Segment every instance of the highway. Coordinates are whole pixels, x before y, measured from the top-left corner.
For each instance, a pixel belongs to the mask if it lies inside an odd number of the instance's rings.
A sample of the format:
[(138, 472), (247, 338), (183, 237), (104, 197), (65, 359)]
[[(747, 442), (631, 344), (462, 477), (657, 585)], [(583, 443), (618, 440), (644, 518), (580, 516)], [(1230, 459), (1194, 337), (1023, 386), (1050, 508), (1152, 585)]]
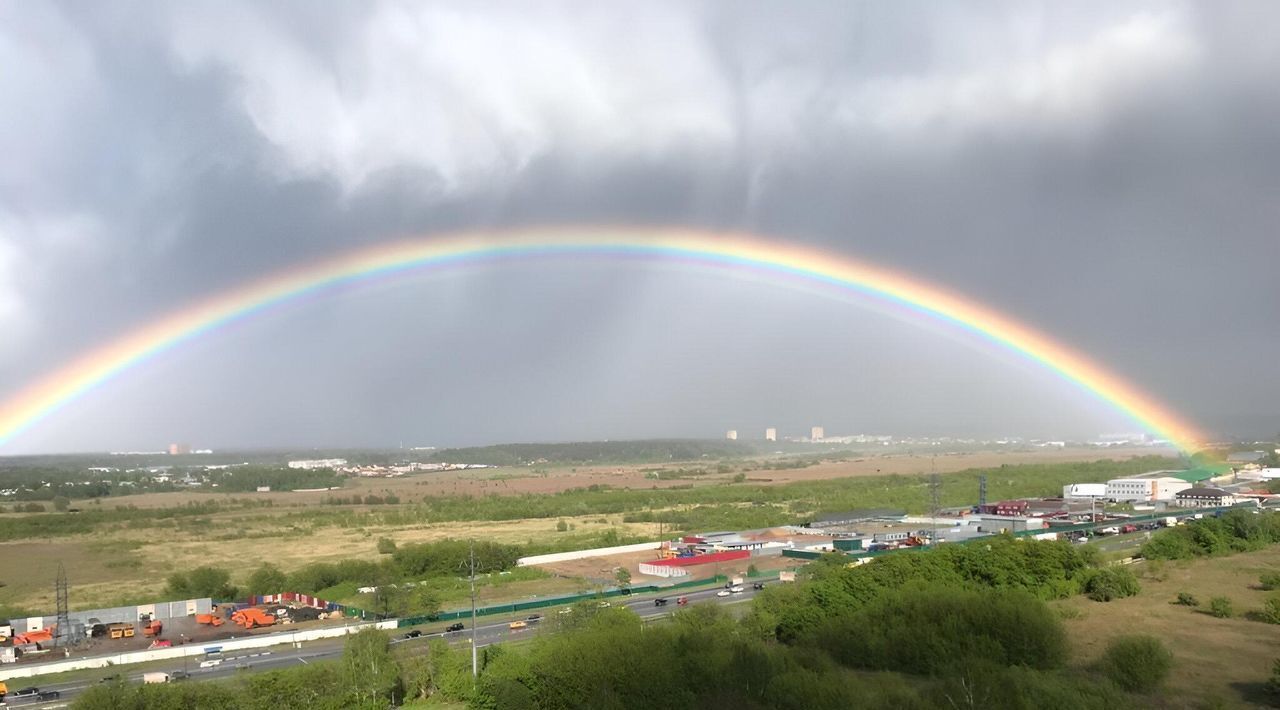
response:
[[(198, 656), (188, 659), (186, 670), (191, 674), (190, 682), (227, 679), (238, 673), (271, 670), (320, 661), (333, 660), (341, 656), (345, 640), (338, 638), (305, 643), (295, 647), (284, 644), (280, 646), (231, 652), (211, 663)], [(722, 586), (680, 593), (646, 594), (627, 597), (613, 597), (608, 600), (611, 605), (628, 607), (646, 622), (655, 621), (668, 616), (678, 608), (676, 602), (679, 596), (686, 596), (691, 603), (704, 602), (729, 604), (748, 601), (756, 592), (748, 581), (742, 592), (725, 597), (716, 596)], [(543, 622), (530, 623), (526, 629), (511, 630), (508, 623), (520, 617), (505, 616), (503, 621), (487, 621), (481, 616), (475, 631), (476, 647), (481, 648), (498, 643), (531, 638), (540, 632), (541, 625), (554, 618), (559, 611), (569, 607), (561, 606), (530, 612), (543, 614)], [(59, 699), (41, 702), (35, 699), (7, 697), (7, 706), (12, 708), (24, 707), (50, 709), (68, 706), (78, 694), (95, 685), (99, 680), (79, 680), (71, 682), (41, 685), (41, 691), (55, 690), (61, 693)], [(472, 637), (469, 618), (464, 631), (446, 633), (442, 630), (430, 631), (411, 639), (404, 638), (405, 629), (390, 631), (395, 645), (407, 644), (424, 648), (430, 638), (444, 638), (453, 645), (467, 646)], [(143, 673), (131, 673), (102, 669), (103, 676), (119, 672), (127, 682), (141, 683)], [(19, 678), (9, 682), (10, 691), (15, 691), (27, 686)], [(661, 596), (670, 600), (666, 606), (655, 606), (653, 600)], [(175, 661), (169, 672), (182, 670), (181, 661)]]

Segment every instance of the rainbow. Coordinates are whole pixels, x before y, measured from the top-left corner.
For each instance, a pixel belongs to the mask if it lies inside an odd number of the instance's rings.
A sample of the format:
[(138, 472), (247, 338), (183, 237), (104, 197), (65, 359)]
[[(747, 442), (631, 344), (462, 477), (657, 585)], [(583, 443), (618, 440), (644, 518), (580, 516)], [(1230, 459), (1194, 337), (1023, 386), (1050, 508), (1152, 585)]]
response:
[(540, 256), (600, 256), (682, 261), (761, 273), (773, 278), (821, 286), (902, 306), (966, 330), (1045, 367), (1126, 415), (1143, 429), (1189, 452), (1203, 439), (1196, 428), (1119, 377), (1051, 339), (988, 308), (912, 278), (841, 256), (749, 235), (664, 228), (572, 227), (469, 232), (385, 243), (273, 274), (168, 314), (95, 349), (25, 387), (0, 404), (0, 445), (107, 381), (173, 347), (278, 304), (341, 285), (416, 270)]

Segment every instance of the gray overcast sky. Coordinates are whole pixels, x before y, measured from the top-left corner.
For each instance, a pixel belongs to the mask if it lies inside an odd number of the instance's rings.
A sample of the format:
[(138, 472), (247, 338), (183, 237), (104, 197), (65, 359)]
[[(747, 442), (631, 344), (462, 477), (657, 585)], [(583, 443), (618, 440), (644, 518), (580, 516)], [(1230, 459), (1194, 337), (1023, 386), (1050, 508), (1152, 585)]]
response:
[[(1215, 433), (1265, 434), (1279, 430), (1280, 290), (1280, 5), (1273, 3), (742, 3), (324, 3), (0, 2), (0, 397), (88, 348), (183, 304), (289, 265), (406, 234), (555, 223), (684, 225), (752, 231), (889, 265), (970, 296), (1071, 344)], [(358, 287), (286, 307), (171, 352), (109, 383), (15, 439), (3, 452), (161, 447), (172, 440), (203, 446), (461, 444), (527, 440), (757, 434), (769, 425), (794, 434), (821, 423), (833, 432), (1084, 436), (1136, 427), (1046, 372), (932, 324), (889, 316), (873, 308), (696, 269), (564, 260), (433, 275)]]

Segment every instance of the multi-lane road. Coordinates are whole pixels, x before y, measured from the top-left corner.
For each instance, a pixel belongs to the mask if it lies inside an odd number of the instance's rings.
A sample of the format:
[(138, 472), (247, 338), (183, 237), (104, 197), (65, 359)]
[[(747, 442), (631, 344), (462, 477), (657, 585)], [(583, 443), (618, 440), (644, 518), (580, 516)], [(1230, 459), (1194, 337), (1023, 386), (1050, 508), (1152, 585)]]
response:
[[(283, 637), (281, 646), (230, 652), (210, 663), (199, 657), (190, 657), (185, 668), (192, 676), (188, 682), (226, 679), (238, 673), (278, 669), (295, 665), (335, 659), (341, 655), (344, 641), (340, 638), (309, 642), (292, 646)], [(671, 594), (649, 594), (610, 598), (610, 605), (630, 608), (646, 622), (656, 621), (668, 616), (677, 609), (678, 596), (688, 597), (690, 604), (699, 602), (732, 603), (747, 601), (757, 592), (748, 582), (742, 592), (725, 597), (716, 596), (723, 588), (717, 587)], [(541, 625), (566, 607), (551, 607), (539, 612), (545, 616), (542, 622), (529, 623), (525, 629), (509, 629), (512, 616), (501, 621), (482, 621), (475, 628), (475, 645), (479, 648), (502, 642), (527, 639), (541, 632)], [(67, 706), (78, 694), (97, 684), (96, 680), (81, 680), (40, 686), (41, 690), (57, 690), (60, 694), (59, 699), (41, 702), (35, 699), (15, 698), (11, 695), (7, 700), (10, 708), (26, 707), (48, 709)], [(438, 629), (423, 629), (422, 635), (415, 638), (404, 638), (404, 628), (395, 632), (393, 644), (425, 647), (427, 639), (443, 638), (452, 644), (466, 646), (471, 642), (472, 632), (468, 619), (466, 630), (447, 633)], [(141, 683), (142, 672), (120, 673), (125, 681)], [(25, 686), (19, 678), (9, 682), (11, 691)], [(670, 600), (666, 606), (655, 606), (654, 599), (661, 596)], [(180, 661), (175, 661), (169, 672), (184, 670)]]

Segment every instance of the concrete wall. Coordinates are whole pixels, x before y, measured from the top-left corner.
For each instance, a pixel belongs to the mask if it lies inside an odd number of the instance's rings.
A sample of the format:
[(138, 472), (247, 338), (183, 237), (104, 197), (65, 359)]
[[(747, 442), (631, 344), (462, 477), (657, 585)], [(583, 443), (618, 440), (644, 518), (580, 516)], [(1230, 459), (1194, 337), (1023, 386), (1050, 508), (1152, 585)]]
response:
[(218, 648), (224, 653), (228, 651), (266, 647), (327, 638), (339, 637), (367, 628), (394, 630), (397, 626), (397, 619), (375, 623), (355, 624), (348, 626), (284, 632), (198, 644), (193, 643), (174, 647), (26, 665), (20, 664), (0, 669), (0, 680), (6, 680), (82, 669), (103, 668), (112, 665), (123, 665), (170, 659), (203, 656), (212, 648)]
[(628, 545), (548, 554), (525, 557), (517, 559), (517, 566), (526, 566), (566, 561), (571, 560), (659, 549), (662, 544), (658, 542)]

